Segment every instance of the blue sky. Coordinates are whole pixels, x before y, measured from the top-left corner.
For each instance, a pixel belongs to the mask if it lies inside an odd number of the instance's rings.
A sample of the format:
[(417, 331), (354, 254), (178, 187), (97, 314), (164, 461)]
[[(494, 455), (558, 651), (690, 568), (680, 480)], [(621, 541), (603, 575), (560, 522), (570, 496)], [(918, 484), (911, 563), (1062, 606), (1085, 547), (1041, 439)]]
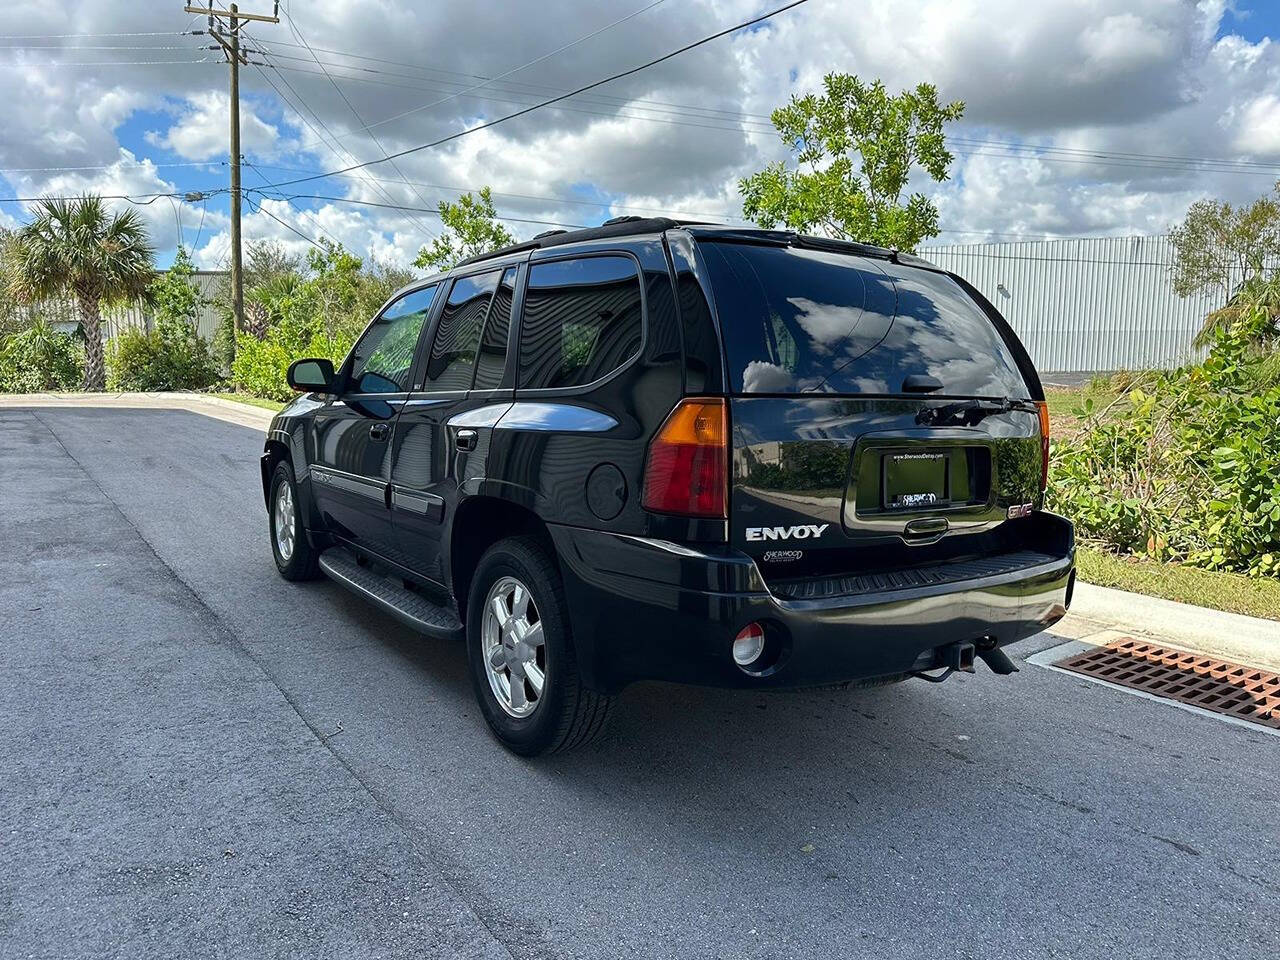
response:
[[(1022, 0), (819, 0), (557, 107), (364, 172), (260, 193), (263, 185), (371, 159), (440, 137), (646, 60), (773, 7), (750, 0), (638, 0), (550, 5), (507, 35), (493, 29), (524, 9), (506, 0), (434, 8), (393, 0), (377, 5), (284, 0), (284, 22), (250, 28), (257, 64), (244, 69), (246, 236), (301, 252), (320, 239), (338, 240), (360, 254), (406, 263), (439, 227), (435, 203), (487, 183), (512, 231), (522, 237), (553, 226), (597, 223), (611, 215), (662, 212), (731, 220), (740, 215), (737, 179), (784, 156), (766, 116), (790, 95), (816, 89), (826, 71), (856, 72), (899, 89), (927, 79), (968, 105), (964, 120), (949, 130), (956, 157), (948, 183), (913, 182), (941, 208), (941, 242), (1165, 232), (1200, 195), (1243, 201), (1269, 190), (1280, 169), (1280, 17), (1280, 3), (1170, 0), (1026, 3)], [(151, 0), (124, 8), (84, 0), (50, 0), (40, 4), (9, 4), (0, 15), (0, 93), (10, 105), (0, 143), (0, 195), (12, 197), (91, 190), (143, 198), (158, 193), (214, 192), (206, 201), (162, 198), (142, 207), (166, 263), (181, 235), (203, 266), (221, 266), (227, 250), (226, 68), (175, 1)], [(16, 225), (27, 215), (21, 204), (0, 203), (0, 225)], [(286, 198), (294, 192), (335, 199)]]

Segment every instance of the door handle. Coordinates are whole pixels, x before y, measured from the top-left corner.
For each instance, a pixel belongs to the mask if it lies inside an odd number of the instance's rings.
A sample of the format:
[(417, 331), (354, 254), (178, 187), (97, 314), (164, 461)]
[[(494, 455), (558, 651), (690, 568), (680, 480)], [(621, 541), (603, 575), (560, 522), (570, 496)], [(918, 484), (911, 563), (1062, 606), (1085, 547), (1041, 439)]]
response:
[(464, 428), (458, 430), (455, 436), (455, 445), (459, 451), (473, 451), (477, 448), (478, 440), (478, 434), (476, 430), (468, 428)]
[(390, 430), (389, 424), (383, 422), (372, 424), (370, 431), (370, 438), (374, 441), (384, 441), (388, 437)]

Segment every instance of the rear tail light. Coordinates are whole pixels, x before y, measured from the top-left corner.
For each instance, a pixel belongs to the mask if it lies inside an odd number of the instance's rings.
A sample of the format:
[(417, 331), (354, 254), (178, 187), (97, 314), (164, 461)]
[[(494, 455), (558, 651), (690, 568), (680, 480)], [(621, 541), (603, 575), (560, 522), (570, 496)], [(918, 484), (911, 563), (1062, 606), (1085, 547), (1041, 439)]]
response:
[(1040, 431), (1041, 453), (1041, 467), (1040, 494), (1044, 494), (1047, 488), (1049, 465), (1050, 439), (1050, 421), (1047, 401), (1036, 401), (1038, 412)]
[(727, 416), (724, 400), (717, 398), (698, 398), (682, 400), (666, 419), (650, 446), (645, 468), (642, 504), (645, 510), (696, 517), (727, 518), (728, 445)]

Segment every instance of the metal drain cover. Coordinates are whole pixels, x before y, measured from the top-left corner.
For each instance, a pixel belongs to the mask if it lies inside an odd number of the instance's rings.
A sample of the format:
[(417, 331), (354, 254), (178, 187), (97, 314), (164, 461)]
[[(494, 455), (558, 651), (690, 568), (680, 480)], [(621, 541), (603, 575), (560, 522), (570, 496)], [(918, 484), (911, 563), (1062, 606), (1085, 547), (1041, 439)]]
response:
[(1280, 675), (1247, 666), (1123, 637), (1109, 643), (1058, 661), (1056, 665), (1064, 669), (1275, 729), (1280, 729)]

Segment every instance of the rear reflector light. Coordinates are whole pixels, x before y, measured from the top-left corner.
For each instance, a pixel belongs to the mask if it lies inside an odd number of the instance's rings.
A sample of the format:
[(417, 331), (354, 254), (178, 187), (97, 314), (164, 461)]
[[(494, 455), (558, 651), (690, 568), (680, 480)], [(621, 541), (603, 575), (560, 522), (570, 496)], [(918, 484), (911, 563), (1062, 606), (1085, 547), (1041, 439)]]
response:
[(642, 503), (645, 509), (656, 512), (698, 517), (727, 518), (728, 441), (725, 403), (720, 398), (682, 400), (667, 418), (651, 444), (646, 462)]
[(1049, 465), (1050, 441), (1050, 421), (1047, 401), (1036, 401), (1038, 411), (1040, 431), (1042, 470), (1041, 474), (1040, 491), (1043, 495), (1047, 488)]
[(747, 667), (760, 658), (764, 651), (765, 645), (765, 631), (759, 623), (753, 622), (744, 627), (736, 636), (732, 648), (732, 654), (735, 661), (740, 667)]

